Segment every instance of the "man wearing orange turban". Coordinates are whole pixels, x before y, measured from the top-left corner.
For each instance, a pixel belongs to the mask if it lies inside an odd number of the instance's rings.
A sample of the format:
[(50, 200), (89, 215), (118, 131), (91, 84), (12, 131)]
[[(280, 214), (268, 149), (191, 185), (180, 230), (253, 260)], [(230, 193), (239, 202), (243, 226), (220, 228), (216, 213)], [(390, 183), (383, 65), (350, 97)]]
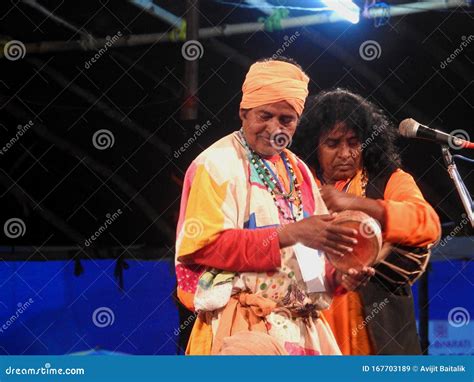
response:
[(240, 107), (244, 109), (249, 109), (268, 104), (286, 101), (295, 111), (300, 117), (303, 111), (305, 101), (308, 94), (308, 87), (309, 79), (300, 67), (288, 62), (272, 60), (274, 61), (268, 61), (258, 62), (251, 66), (242, 88), (243, 95)]
[[(188, 345), (187, 354), (240, 354), (248, 352), (266, 354), (341, 354), (336, 341), (320, 312), (329, 306), (333, 295), (343, 290), (352, 290), (374, 273), (372, 268), (341, 274), (326, 262), (322, 252), (343, 256), (357, 243), (355, 230), (334, 225), (307, 166), (287, 148), (296, 130), (308, 92), (308, 78), (294, 61), (286, 59), (260, 61), (251, 66), (242, 88), (243, 95), (239, 113), (242, 121), (242, 129), (224, 137), (200, 154), (191, 164), (185, 176), (176, 240), (176, 270), (179, 300), (188, 308), (198, 313)], [(259, 347), (247, 347), (254, 340), (267, 342)], [(312, 271), (311, 279), (302, 273), (308, 269)], [(303, 257), (311, 261), (302, 267)]]

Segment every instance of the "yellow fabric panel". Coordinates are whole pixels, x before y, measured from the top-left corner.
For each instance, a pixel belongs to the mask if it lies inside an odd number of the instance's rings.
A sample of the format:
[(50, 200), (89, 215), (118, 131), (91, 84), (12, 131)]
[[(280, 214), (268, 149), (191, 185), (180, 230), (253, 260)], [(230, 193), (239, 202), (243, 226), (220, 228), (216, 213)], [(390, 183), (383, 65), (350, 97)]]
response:
[(206, 169), (204, 165), (198, 165), (189, 195), (186, 207), (185, 220), (182, 227), (182, 241), (179, 246), (178, 257), (189, 255), (211, 243), (224, 228), (224, 215), (222, 211), (222, 206), (226, 196), (228, 182), (218, 185)]
[(212, 329), (211, 325), (201, 318), (201, 315), (199, 315), (194, 325), (188, 342), (186, 351), (186, 355), (210, 355), (212, 347)]

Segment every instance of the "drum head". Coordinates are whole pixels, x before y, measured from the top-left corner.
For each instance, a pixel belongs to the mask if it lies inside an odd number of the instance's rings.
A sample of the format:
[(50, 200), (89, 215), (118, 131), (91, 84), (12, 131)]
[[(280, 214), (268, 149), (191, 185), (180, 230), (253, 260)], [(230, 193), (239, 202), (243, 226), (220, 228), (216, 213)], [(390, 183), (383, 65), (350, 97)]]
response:
[(359, 270), (366, 266), (372, 266), (375, 262), (382, 246), (382, 234), (380, 225), (378, 221), (361, 211), (347, 210), (338, 214), (335, 220), (336, 224), (357, 230), (357, 236), (358, 244), (353, 247), (354, 251), (342, 257), (330, 255), (326, 255), (335, 268), (343, 272), (347, 272), (351, 268)]

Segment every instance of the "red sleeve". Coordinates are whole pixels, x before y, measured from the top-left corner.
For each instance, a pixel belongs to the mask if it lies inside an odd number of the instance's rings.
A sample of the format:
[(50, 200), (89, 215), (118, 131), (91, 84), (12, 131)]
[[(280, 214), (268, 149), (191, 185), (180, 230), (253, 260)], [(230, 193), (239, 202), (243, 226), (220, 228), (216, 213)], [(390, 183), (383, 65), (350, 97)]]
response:
[(260, 272), (276, 270), (281, 264), (281, 258), (279, 240), (276, 226), (271, 228), (253, 229), (231, 229), (223, 231), (216, 240), (192, 254), (191, 261), (197, 264), (233, 272)]

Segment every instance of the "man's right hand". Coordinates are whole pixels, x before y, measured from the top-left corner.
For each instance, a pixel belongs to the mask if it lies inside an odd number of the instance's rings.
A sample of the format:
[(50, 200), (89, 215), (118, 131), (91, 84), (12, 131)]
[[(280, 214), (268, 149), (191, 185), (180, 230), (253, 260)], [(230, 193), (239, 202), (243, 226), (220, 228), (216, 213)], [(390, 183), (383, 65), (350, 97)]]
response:
[(353, 251), (353, 246), (357, 244), (357, 230), (334, 224), (335, 215), (316, 215), (304, 219), (300, 221), (283, 226), (278, 230), (278, 234), (281, 248), (283, 248), (300, 243), (308, 247), (320, 250), (326, 253), (338, 256), (342, 256)]

